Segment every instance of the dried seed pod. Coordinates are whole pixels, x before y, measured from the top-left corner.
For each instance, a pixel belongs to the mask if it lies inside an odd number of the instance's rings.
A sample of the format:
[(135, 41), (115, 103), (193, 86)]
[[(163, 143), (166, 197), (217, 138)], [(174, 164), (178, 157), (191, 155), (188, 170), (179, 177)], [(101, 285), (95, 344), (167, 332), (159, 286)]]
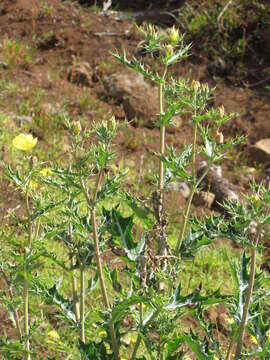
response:
[(216, 133), (215, 140), (218, 145), (223, 144), (224, 140), (224, 136), (222, 132), (217, 131)]

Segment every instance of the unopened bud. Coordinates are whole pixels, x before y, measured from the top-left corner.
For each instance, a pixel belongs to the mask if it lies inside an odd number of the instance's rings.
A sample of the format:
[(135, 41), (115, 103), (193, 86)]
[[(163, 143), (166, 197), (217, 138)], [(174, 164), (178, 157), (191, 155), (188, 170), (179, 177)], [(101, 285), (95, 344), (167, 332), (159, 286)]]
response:
[(79, 121), (76, 121), (73, 126), (73, 131), (76, 136), (79, 135), (82, 129), (81, 124)]
[(261, 205), (261, 201), (260, 197), (256, 194), (254, 194), (251, 199), (255, 206), (258, 207)]
[(222, 132), (217, 131), (216, 133), (215, 140), (218, 145), (223, 144), (224, 140), (224, 136)]
[(223, 105), (222, 105), (218, 108), (221, 118), (223, 118), (225, 114), (225, 110)]
[(175, 43), (179, 41), (179, 30), (174, 27), (176, 26), (174, 26), (170, 29), (169, 34), (169, 38), (171, 43)]
[(209, 92), (209, 87), (207, 83), (203, 83), (205, 84), (202, 84), (202, 90), (206, 92)]
[(195, 80), (193, 80), (191, 85), (195, 92), (199, 92), (198, 91), (201, 85), (199, 81)]
[(108, 122), (108, 127), (109, 131), (114, 132), (116, 128), (116, 121), (114, 116), (112, 116), (110, 120)]
[(166, 55), (170, 56), (173, 55), (174, 50), (172, 45), (168, 44), (166, 47)]

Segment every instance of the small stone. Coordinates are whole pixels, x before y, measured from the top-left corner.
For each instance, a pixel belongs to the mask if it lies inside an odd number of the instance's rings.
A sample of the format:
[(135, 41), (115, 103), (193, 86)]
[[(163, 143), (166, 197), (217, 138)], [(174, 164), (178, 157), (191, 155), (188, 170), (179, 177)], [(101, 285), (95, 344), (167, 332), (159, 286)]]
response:
[(251, 146), (250, 149), (250, 155), (254, 161), (258, 162), (269, 163), (270, 163), (270, 138), (265, 138), (267, 139), (262, 139), (255, 143), (255, 145)]
[(128, 120), (142, 120), (142, 124), (146, 127), (153, 128), (156, 120), (158, 120), (158, 115), (159, 111), (158, 104), (158, 88), (147, 82), (141, 74), (138, 74), (130, 70), (126, 70), (124, 71), (118, 72), (104, 78), (104, 87), (105, 93), (108, 97), (113, 98), (119, 103), (122, 103), (125, 114)]
[(208, 192), (202, 191), (194, 195), (193, 202), (195, 206), (198, 206), (208, 208), (210, 209), (212, 206), (214, 202), (215, 198), (215, 194)]
[(68, 70), (68, 75), (67, 77), (68, 81), (77, 85), (84, 86), (88, 87), (91, 86), (92, 81), (91, 79), (92, 77), (90, 64), (86, 62), (81, 63), (70, 66)]
[(24, 116), (14, 115), (12, 118), (13, 121), (20, 127), (24, 126), (22, 125), (25, 124), (32, 124), (33, 122), (33, 118), (30, 116)]
[(5, 71), (8, 67), (8, 64), (6, 62), (2, 61), (0, 61), (0, 68), (3, 68)]

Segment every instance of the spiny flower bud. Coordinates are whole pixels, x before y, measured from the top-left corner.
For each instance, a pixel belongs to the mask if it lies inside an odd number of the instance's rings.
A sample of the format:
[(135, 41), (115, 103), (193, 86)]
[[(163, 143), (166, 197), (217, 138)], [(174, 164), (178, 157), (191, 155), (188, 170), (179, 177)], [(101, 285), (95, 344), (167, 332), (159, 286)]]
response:
[(108, 122), (108, 126), (107, 124), (109, 131), (114, 132), (116, 128), (116, 121), (114, 116), (113, 115), (109, 121)]
[(215, 140), (218, 145), (223, 144), (224, 140), (224, 137), (222, 132), (217, 131), (216, 133)]
[(73, 125), (73, 131), (76, 136), (79, 135), (82, 129), (81, 124), (79, 121), (76, 121)]
[(220, 113), (221, 118), (223, 118), (225, 114), (225, 110), (223, 105), (221, 105), (218, 109), (219, 111), (219, 115)]
[(169, 44), (166, 46), (166, 55), (170, 56), (173, 55), (173, 46)]
[(194, 91), (197, 92), (198, 92), (199, 89), (201, 85), (199, 81), (195, 80), (193, 80), (191, 85)]
[(252, 202), (254, 203), (256, 207), (259, 207), (261, 205), (261, 201), (260, 197), (256, 194), (254, 194), (251, 198)]
[(179, 41), (179, 30), (174, 27), (176, 26), (174, 26), (170, 29), (169, 34), (169, 38), (171, 43), (175, 43)]
[(203, 83), (205, 84), (202, 84), (202, 90), (206, 92), (209, 92), (209, 87), (207, 83)]

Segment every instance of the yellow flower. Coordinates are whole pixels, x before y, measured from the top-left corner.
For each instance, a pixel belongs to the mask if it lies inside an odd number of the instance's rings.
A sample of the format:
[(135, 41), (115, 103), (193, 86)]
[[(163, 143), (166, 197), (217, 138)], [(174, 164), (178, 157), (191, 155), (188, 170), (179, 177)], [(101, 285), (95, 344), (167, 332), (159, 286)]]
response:
[(59, 344), (61, 343), (59, 334), (58, 333), (56, 330), (52, 330), (47, 333), (47, 337), (46, 341), (48, 344), (59, 343)]
[(266, 333), (266, 337), (267, 337), (269, 341), (270, 339), (270, 328)]
[(214, 357), (213, 360), (219, 360), (218, 356), (215, 354), (214, 353)]
[(105, 337), (107, 336), (107, 332), (103, 330), (102, 329), (99, 333), (99, 336), (104, 338)]
[(251, 335), (250, 334), (250, 338), (251, 342), (255, 345), (258, 345), (258, 342), (255, 336)]
[(41, 174), (45, 177), (47, 176), (51, 176), (53, 173), (51, 169), (47, 167), (43, 168), (40, 172), (40, 174)]
[(34, 137), (30, 134), (20, 134), (13, 139), (13, 147), (19, 150), (26, 151), (30, 151), (34, 148), (37, 143), (37, 138), (32, 138)]
[(188, 356), (183, 359), (185, 360), (193, 360)]

